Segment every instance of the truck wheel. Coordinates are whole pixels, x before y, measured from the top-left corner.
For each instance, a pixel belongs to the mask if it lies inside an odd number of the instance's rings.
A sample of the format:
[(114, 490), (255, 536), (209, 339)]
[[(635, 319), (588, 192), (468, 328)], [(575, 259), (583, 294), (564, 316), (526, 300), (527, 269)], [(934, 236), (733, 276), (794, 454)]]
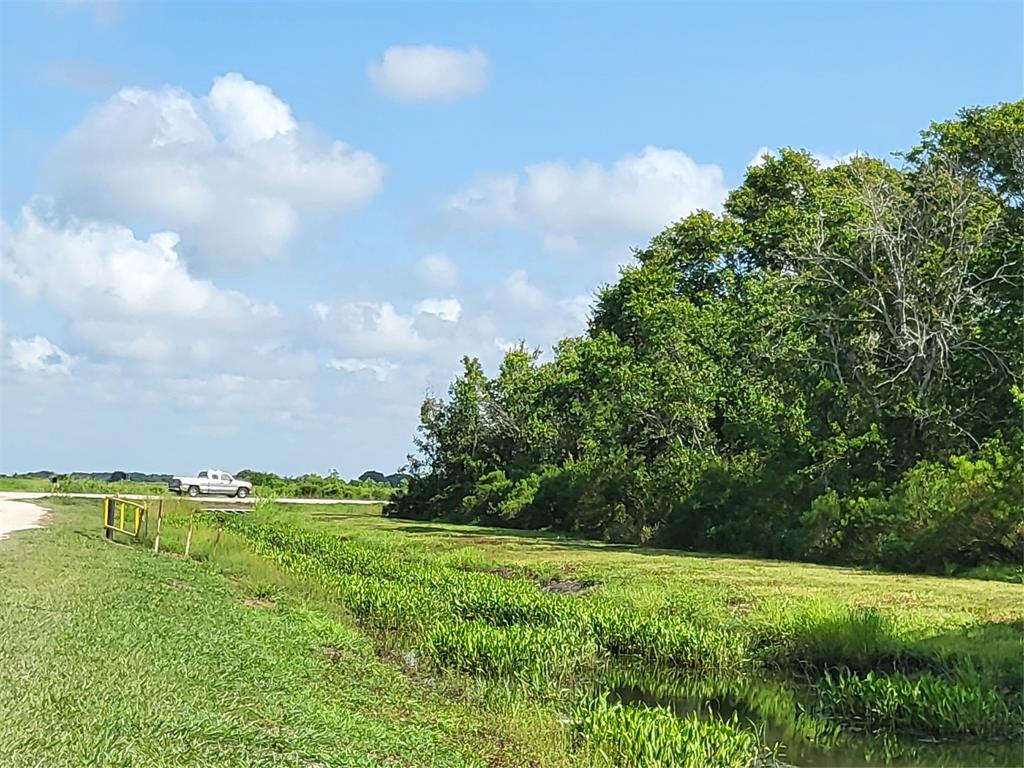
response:
[(188, 495), (191, 497), (197, 497), (199, 494), (199, 488), (193, 485), (188, 488)]
[(236, 498), (243, 499), (247, 497), (249, 492), (247, 488), (242, 487), (238, 489), (236, 493)]

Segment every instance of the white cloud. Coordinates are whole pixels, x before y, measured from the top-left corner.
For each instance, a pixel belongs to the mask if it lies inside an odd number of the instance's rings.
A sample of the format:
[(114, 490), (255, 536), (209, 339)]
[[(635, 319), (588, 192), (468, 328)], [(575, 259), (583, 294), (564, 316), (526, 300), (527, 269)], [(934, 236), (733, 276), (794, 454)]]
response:
[(416, 269), (417, 275), (425, 282), (435, 287), (451, 287), (457, 282), (458, 272), (455, 263), (447, 257), (441, 254), (432, 254), (422, 258), (417, 262)]
[(557, 251), (575, 251), (583, 240), (614, 234), (650, 236), (673, 221), (702, 208), (718, 210), (726, 195), (724, 175), (721, 168), (714, 164), (701, 165), (680, 151), (647, 146), (639, 155), (628, 155), (607, 168), (591, 161), (572, 166), (561, 162), (548, 162), (527, 166), (522, 173), (489, 178), (450, 197), (447, 204), (451, 210), (485, 224), (520, 227), (540, 232), (544, 246)]
[(542, 241), (542, 246), (544, 250), (550, 253), (561, 255), (573, 255), (577, 253), (582, 249), (575, 236), (568, 234), (554, 234), (550, 233), (543, 236)]
[(858, 151), (852, 151), (853, 152), (831, 154), (812, 152), (812, 156), (818, 163), (820, 167), (824, 169), (847, 163), (854, 158), (863, 155)]
[(357, 301), (344, 303), (331, 307), (329, 316), (324, 322), (329, 335), (337, 346), (344, 349), (351, 357), (409, 355), (422, 351), (428, 344), (417, 330), (415, 316), (399, 312), (394, 305), (388, 302)]
[(30, 373), (49, 373), (69, 374), (74, 363), (74, 359), (45, 337), (35, 336), (31, 338), (12, 338), (9, 343), (10, 359), (15, 368)]
[(768, 158), (774, 156), (772, 151), (768, 146), (763, 146), (758, 149), (747, 165), (748, 168), (753, 168), (763, 166)]
[(502, 287), (502, 293), (507, 302), (516, 307), (528, 310), (537, 310), (543, 308), (548, 299), (543, 291), (538, 287), (530, 282), (526, 270), (516, 270), (507, 277)]
[(579, 325), (580, 329), (586, 326), (590, 318), (592, 305), (595, 299), (589, 295), (581, 295), (558, 301), (559, 305), (562, 310)]
[[(547, 350), (561, 339), (584, 332), (589, 320), (593, 299), (591, 295), (560, 296), (534, 282), (525, 270), (515, 270), (501, 284), (485, 295), (486, 305), (497, 320), (489, 327), (495, 330), (486, 341), (494, 348), (506, 350), (510, 343), (514, 345), (523, 339), (529, 348)], [(465, 326), (475, 326), (476, 316), (466, 322)]]
[(227, 373), (219, 373), (207, 376), (172, 377), (161, 382), (161, 391), (156, 394), (157, 399), (168, 399), (175, 404), (192, 409), (211, 409), (210, 417), (216, 416), (215, 421), (220, 421), (230, 412), (229, 420), (236, 419), (239, 411), (267, 411), (278, 410), (285, 406), (292, 412), (310, 413), (316, 409), (303, 381), (295, 378), (260, 378)]
[(501, 337), (495, 337), (493, 341), (495, 348), (504, 353), (515, 349), (520, 345), (520, 341), (511, 341)]
[(488, 81), (489, 67), (488, 56), (478, 49), (461, 50), (430, 45), (413, 46), (392, 46), (386, 50), (382, 60), (368, 64), (367, 72), (370, 80), (376, 89), (389, 98), (406, 103), (427, 102), (450, 102), (476, 95), (482, 91)]
[[(827, 153), (809, 152), (811, 156), (818, 164), (820, 168), (825, 169), (849, 162), (850, 160), (863, 154), (857, 150), (852, 152), (831, 154)], [(747, 164), (749, 168), (758, 167), (764, 165), (766, 158), (775, 156), (775, 152), (766, 146), (758, 149), (751, 161)]]
[(321, 321), (326, 320), (330, 312), (330, 307), (325, 303), (321, 302), (317, 302), (309, 306), (314, 315)]
[[(0, 278), (16, 286), (26, 298), (43, 297), (69, 318), (72, 333), (94, 349), (112, 357), (158, 360), (181, 354), (195, 360), (214, 360), (223, 354), (227, 337), (272, 324), (279, 314), (275, 306), (255, 303), (240, 293), (222, 289), (190, 275), (177, 251), (178, 235), (168, 232), (156, 233), (141, 241), (125, 226), (73, 220), (63, 223), (26, 205), (16, 226), (4, 228), (3, 261)], [(237, 353), (248, 355), (248, 348)]]
[(123, 89), (92, 111), (62, 139), (49, 164), (48, 175), (60, 204), (76, 214), (122, 222), (139, 230), (170, 229), (180, 233), (184, 250), (207, 264), (247, 265), (282, 254), (298, 231), (305, 214), (342, 211), (371, 198), (382, 187), (383, 167), (372, 155), (320, 136), (313, 127), (298, 124), (288, 106), (267, 87), (250, 81), (235, 72), (216, 78), (208, 95), (199, 98), (177, 88)]
[(413, 310), (416, 314), (426, 314), (433, 315), (447, 322), (454, 323), (458, 321), (462, 311), (461, 303), (456, 299), (452, 298), (444, 299), (431, 298), (420, 301), (414, 305)]
[(386, 359), (378, 358), (361, 359), (357, 358), (337, 358), (329, 361), (328, 366), (336, 370), (352, 373), (366, 371), (372, 373), (376, 381), (384, 382), (389, 380), (393, 372), (399, 369), (399, 365)]

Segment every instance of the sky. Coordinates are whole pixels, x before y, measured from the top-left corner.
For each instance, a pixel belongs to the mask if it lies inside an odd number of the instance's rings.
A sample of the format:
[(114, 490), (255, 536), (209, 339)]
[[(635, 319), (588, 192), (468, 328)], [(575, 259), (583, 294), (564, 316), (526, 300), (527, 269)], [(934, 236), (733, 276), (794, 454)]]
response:
[(786, 146), (808, 150), (827, 166), (858, 152), (885, 158), (910, 147), (931, 121), (952, 118), (960, 108), (1022, 98), (1024, 22), (1022, 2), (914, 3), (563, 3), (117, 2), (8, 2), (0, 4), (0, 473), (39, 470), (182, 472), (208, 466), (299, 473), (394, 471), (406, 463), (424, 395), (444, 394), (464, 355), (477, 356), (492, 373), (506, 348), (521, 341), (548, 354), (557, 339), (583, 332), (594, 295), (658, 230), (697, 209), (717, 210), (759, 155)]

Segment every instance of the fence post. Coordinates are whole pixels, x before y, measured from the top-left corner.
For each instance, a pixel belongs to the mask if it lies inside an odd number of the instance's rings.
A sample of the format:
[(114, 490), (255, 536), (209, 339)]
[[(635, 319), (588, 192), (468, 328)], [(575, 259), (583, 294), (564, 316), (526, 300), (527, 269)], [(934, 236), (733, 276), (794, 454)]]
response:
[(184, 556), (188, 559), (190, 550), (191, 542), (193, 533), (195, 509), (190, 510), (189, 519), (189, 523), (184, 552)]
[(156, 530), (154, 546), (154, 555), (159, 553), (160, 538), (162, 519), (163, 498), (161, 498), (159, 502), (157, 519), (156, 524)]

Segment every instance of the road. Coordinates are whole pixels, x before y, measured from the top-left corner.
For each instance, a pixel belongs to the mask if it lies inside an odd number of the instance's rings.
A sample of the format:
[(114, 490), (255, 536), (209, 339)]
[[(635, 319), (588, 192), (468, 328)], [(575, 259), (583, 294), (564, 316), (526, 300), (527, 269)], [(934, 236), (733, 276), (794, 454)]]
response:
[[(57, 494), (41, 492), (9, 491), (0, 491), (0, 502), (19, 500), (34, 500), (56, 495), (73, 498), (103, 499), (106, 494), (90, 493), (77, 493)], [(317, 499), (295, 498), (281, 498), (274, 500), (281, 503), (311, 505), (334, 504), (378, 505), (386, 503), (381, 500), (349, 499)], [(251, 504), (256, 500), (251, 496), (244, 499), (222, 496), (199, 496), (194, 499), (204, 503)], [(121, 494), (120, 498), (132, 500), (145, 500), (159, 497), (140, 494)]]
[(19, 530), (40, 527), (40, 521), (48, 510), (35, 504), (23, 501), (15, 500), (6, 494), (0, 494), (0, 539), (6, 538), (9, 533)]

